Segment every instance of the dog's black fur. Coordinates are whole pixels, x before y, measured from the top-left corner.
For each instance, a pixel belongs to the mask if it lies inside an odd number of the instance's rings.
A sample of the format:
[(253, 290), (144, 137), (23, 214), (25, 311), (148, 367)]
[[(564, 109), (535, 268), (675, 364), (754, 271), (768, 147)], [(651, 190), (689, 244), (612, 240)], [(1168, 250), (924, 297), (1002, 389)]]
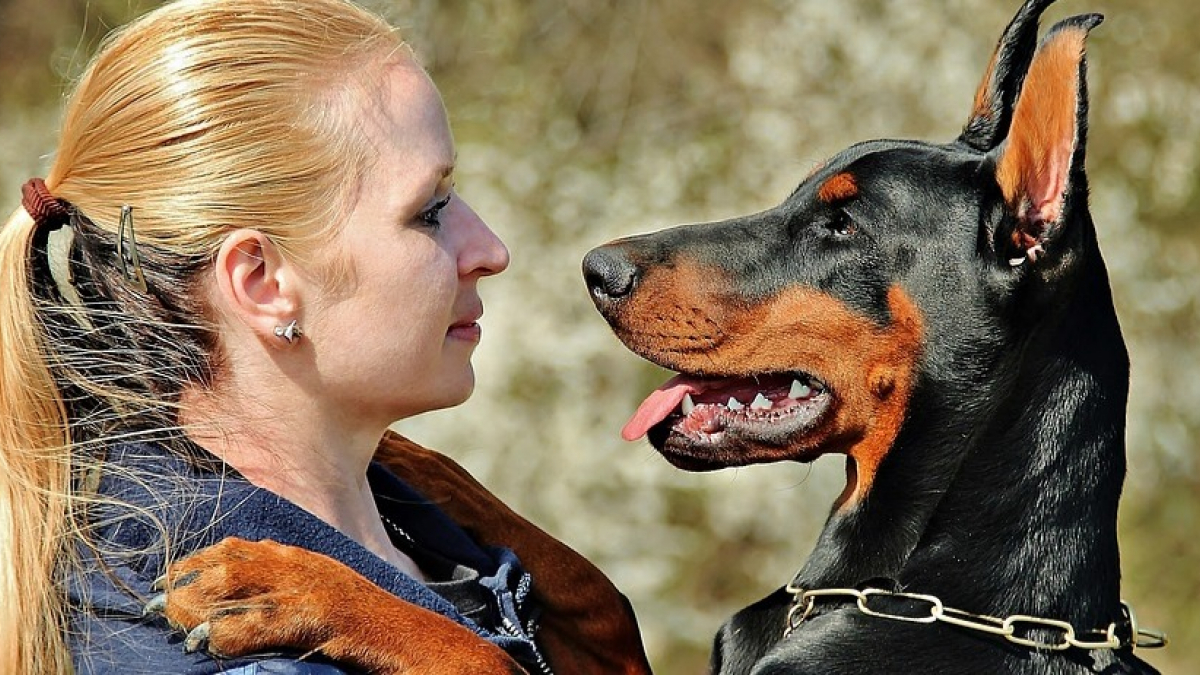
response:
[[(622, 340), (639, 355), (696, 379), (766, 377), (780, 373), (811, 380), (817, 391), (785, 433), (767, 423), (721, 422), (707, 436), (678, 432), (679, 409), (649, 430), (648, 437), (674, 464), (695, 471), (777, 459), (807, 461), (830, 450), (848, 454), (848, 485), (795, 582), (803, 588), (883, 586), (937, 596), (949, 607), (1000, 617), (1022, 614), (1068, 621), (1079, 631), (1126, 625), (1120, 602), (1116, 516), (1125, 468), (1124, 431), (1129, 364), (1090, 213), (1084, 165), (1088, 111), (1083, 36), (1101, 21), (1098, 15), (1075, 16), (1056, 25), (1039, 44), (1037, 20), (1052, 0), (1027, 0), (1002, 37), (963, 134), (948, 144), (884, 140), (856, 144), (817, 169), (780, 205), (759, 214), (625, 239), (593, 250), (584, 261), (585, 276), (597, 306)], [(919, 625), (868, 617), (848, 602), (818, 603), (816, 614), (782, 637), (792, 596), (782, 589), (735, 615), (716, 635), (713, 673), (1154, 673), (1129, 650), (1037, 650), (943, 623)], [(887, 341), (907, 340), (900, 353), (868, 358), (859, 352), (884, 349)], [(750, 327), (761, 332), (750, 346), (728, 347)], [(848, 341), (877, 330), (879, 342)], [(852, 410), (858, 401), (874, 406), (868, 413)]]

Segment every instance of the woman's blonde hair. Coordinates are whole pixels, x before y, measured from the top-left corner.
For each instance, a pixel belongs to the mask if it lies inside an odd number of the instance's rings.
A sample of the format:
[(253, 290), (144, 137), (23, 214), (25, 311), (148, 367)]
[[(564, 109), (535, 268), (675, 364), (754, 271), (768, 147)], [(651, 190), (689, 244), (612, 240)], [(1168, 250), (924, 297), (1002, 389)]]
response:
[[(111, 35), (83, 74), (67, 104), (59, 145), (45, 185), (78, 215), (72, 221), (74, 241), (65, 257), (67, 273), (51, 273), (45, 230), (21, 208), (0, 228), (0, 674), (68, 673), (73, 670), (66, 640), (64, 574), (81, 537), (76, 517), (87, 446), (171, 422), (171, 406), (185, 385), (209, 385), (221, 351), (204, 306), (201, 273), (208, 268), (226, 232), (250, 227), (268, 234), (289, 256), (299, 256), (335, 229), (372, 152), (356, 123), (365, 89), (406, 47), (382, 19), (344, 0), (180, 0), (150, 13)], [(120, 211), (131, 205), (148, 291), (143, 293), (123, 282), (115, 254)]]

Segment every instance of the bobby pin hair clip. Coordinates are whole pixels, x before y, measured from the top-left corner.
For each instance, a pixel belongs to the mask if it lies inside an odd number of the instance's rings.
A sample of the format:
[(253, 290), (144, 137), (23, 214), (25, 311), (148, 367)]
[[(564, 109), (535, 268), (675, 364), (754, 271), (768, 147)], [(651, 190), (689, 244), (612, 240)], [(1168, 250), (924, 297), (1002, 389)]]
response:
[(124, 205), (121, 210), (119, 225), (117, 245), (117, 260), (123, 278), (129, 286), (142, 293), (147, 293), (147, 286), (141, 265), (137, 244), (132, 211), (132, 206)]

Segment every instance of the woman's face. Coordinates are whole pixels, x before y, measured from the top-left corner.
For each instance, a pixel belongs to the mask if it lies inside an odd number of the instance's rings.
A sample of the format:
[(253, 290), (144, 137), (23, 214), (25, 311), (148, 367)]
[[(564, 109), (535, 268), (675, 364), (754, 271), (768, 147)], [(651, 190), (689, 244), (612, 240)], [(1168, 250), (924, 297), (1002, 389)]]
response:
[(476, 290), (479, 279), (505, 270), (509, 260), (507, 248), (454, 190), (455, 151), (447, 117), (440, 95), (424, 72), (410, 61), (388, 68), (385, 81), (372, 93), (361, 122), (378, 155), (361, 180), (355, 205), (331, 249), (348, 270), (348, 279), (304, 307), (303, 328), (316, 357), (319, 391), (312, 392), (349, 421), (384, 424), (408, 416), (461, 403), (469, 396), (475, 383), (470, 358), (481, 337), (478, 322), (484, 308)]

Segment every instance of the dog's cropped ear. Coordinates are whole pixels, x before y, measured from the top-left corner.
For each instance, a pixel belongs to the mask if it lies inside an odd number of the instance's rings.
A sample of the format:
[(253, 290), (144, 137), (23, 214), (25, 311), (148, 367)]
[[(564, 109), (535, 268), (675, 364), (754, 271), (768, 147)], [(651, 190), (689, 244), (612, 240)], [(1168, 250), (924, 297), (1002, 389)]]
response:
[(978, 150), (986, 152), (993, 150), (1007, 134), (1012, 117), (1014, 104), (1037, 47), (1039, 20), (1044, 11), (1055, 0), (1027, 0), (1014, 17), (1002, 35), (976, 93), (972, 113), (960, 137), (960, 141)]
[(1088, 107), (1087, 96), (1085, 43), (1088, 33), (1103, 20), (1099, 14), (1072, 17), (1057, 24), (1041, 43), (1031, 64), (1013, 112), (1009, 132), (1003, 144), (995, 151), (996, 178), (1009, 212), (994, 240), (996, 247), (1013, 266), (1036, 261), (1058, 237), (1071, 213), (1075, 195), (1086, 200), (1086, 180), (1083, 176)]

